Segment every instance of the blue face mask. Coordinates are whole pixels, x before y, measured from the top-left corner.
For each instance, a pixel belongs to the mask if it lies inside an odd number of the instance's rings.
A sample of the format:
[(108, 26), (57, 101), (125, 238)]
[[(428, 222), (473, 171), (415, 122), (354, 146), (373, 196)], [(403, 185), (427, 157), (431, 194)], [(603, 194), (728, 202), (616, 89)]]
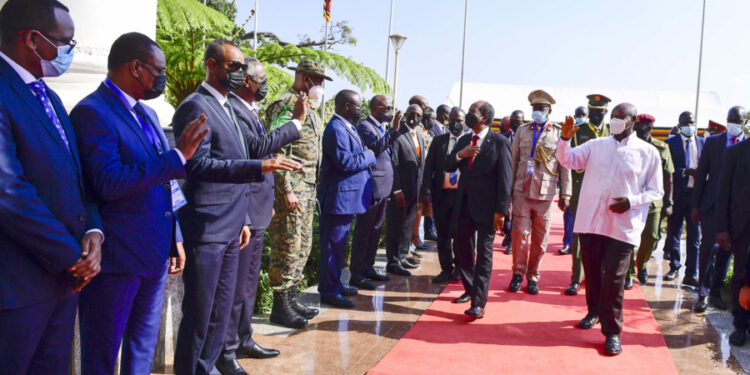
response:
[(575, 120), (575, 125), (577, 125), (577, 126), (585, 123), (588, 120), (584, 117), (576, 117)]
[(683, 127), (680, 127), (680, 130), (682, 134), (686, 137), (690, 138), (691, 137), (695, 134), (695, 128), (691, 126), (687, 126)]
[(535, 123), (540, 124), (545, 124), (547, 120), (547, 118), (546, 114), (542, 111), (533, 111), (532, 114), (532, 118)]
[(52, 60), (44, 60), (35, 50), (34, 52), (40, 60), (42, 71), (44, 77), (56, 77), (61, 75), (66, 72), (72, 63), (74, 55), (73, 48), (69, 45), (58, 46), (52, 42), (42, 34), (38, 33), (43, 39), (57, 49), (57, 56)]

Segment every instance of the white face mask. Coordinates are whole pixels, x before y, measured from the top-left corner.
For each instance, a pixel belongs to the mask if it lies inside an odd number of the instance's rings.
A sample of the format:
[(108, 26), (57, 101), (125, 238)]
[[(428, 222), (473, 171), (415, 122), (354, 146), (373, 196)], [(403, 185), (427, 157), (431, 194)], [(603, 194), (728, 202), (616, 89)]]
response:
[(324, 95), (325, 91), (325, 89), (321, 86), (316, 85), (316, 86), (311, 87), (308, 91), (308, 98), (314, 102), (316, 106), (319, 106), (320, 102), (320, 101)]
[(744, 128), (744, 126), (736, 123), (727, 123), (727, 133), (733, 137), (736, 137), (743, 133), (742, 132)]
[(627, 126), (627, 121), (623, 119), (616, 118), (612, 117), (609, 124), (610, 126), (612, 136), (613, 135), (617, 135), (622, 133), (626, 130)]

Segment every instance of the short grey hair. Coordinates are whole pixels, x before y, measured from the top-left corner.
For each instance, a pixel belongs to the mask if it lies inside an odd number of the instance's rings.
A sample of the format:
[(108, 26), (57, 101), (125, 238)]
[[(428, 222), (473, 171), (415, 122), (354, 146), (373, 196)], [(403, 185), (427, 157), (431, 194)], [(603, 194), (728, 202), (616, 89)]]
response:
[(256, 62), (260, 65), (260, 61), (255, 57), (250, 56), (246, 56), (244, 61), (245, 61), (246, 66), (247, 66), (244, 72), (245, 74), (246, 75), (254, 79), (256, 78), (257, 71), (256, 67), (257, 66), (253, 63)]

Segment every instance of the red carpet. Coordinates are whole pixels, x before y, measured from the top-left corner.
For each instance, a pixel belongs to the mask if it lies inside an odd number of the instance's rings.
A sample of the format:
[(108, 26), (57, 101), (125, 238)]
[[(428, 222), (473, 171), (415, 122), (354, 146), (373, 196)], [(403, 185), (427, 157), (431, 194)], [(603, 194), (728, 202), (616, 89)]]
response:
[(464, 289), (458, 284), (449, 284), (412, 328), (368, 374), (373, 375), (398, 374), (426, 374), (431, 375), (452, 374), (597, 374), (678, 374), (673, 360), (649, 307), (638, 287), (626, 292), (624, 326), (622, 335), (623, 351), (618, 357), (606, 357), (602, 351), (604, 339), (599, 325), (588, 331), (574, 327), (586, 312), (584, 289), (575, 297), (563, 295), (570, 280), (571, 255), (557, 255), (562, 242), (562, 214), (554, 205), (553, 224), (547, 253), (541, 263), (540, 295), (530, 296), (522, 291), (514, 294), (506, 290), (511, 277), (511, 257), (500, 251), (501, 236), (496, 238), (493, 272), (485, 318), (471, 322), (462, 313), (470, 304), (452, 305), (451, 300), (461, 294)]

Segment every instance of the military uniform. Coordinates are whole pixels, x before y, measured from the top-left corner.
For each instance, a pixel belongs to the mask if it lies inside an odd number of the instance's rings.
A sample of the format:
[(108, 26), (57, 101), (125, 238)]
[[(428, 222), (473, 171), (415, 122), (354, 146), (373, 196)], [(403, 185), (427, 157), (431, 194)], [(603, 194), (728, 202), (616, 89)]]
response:
[[(571, 193), (570, 171), (558, 163), (556, 156), (557, 147), (556, 143), (562, 132), (561, 126), (548, 121), (544, 124), (529, 123), (518, 128), (512, 145), (513, 171), (513, 206), (512, 237), (513, 275), (525, 275), (528, 281), (539, 282), (539, 266), (546, 249), (549, 235), (551, 206), (557, 194), (557, 182), (559, 177), (561, 184), (561, 196), (570, 197)], [(555, 100), (541, 89), (531, 93), (529, 99), (532, 105), (540, 104), (553, 105)]]
[[(303, 270), (311, 250), (312, 243), (313, 221), (316, 199), (316, 189), (318, 182), (321, 159), (321, 149), (323, 129), (322, 122), (317, 111), (310, 109), (300, 130), (300, 139), (281, 148), (276, 154), (300, 162), (302, 169), (295, 171), (274, 171), (275, 187), (274, 216), (268, 229), (271, 239), (271, 248), (269, 272), (270, 285), (274, 291), (283, 291), (299, 283), (303, 277)], [(299, 93), (291, 88), (276, 99), (266, 110), (266, 127), (269, 128), (280, 122), (275, 120), (281, 116), (290, 118)], [(299, 201), (299, 208), (291, 211), (287, 209), (285, 194), (294, 193)]]

